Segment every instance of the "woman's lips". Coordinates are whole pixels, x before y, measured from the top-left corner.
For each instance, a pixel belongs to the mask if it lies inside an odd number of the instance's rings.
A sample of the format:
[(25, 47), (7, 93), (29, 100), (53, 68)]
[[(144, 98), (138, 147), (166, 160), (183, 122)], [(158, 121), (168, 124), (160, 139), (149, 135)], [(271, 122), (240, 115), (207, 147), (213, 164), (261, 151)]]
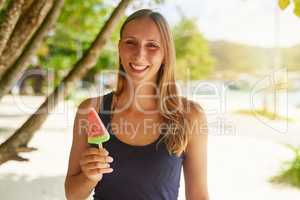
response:
[(146, 70), (149, 66), (150, 65), (138, 65), (131, 63), (129, 63), (130, 67), (135, 71), (138, 72), (142, 72)]

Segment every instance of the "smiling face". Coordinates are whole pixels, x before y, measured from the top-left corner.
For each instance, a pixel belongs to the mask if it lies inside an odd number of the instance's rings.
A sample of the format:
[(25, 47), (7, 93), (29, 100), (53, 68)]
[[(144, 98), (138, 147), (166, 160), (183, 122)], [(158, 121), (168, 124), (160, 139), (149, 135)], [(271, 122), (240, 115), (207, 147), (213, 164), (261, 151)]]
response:
[(135, 19), (127, 23), (123, 29), (122, 36), (119, 42), (119, 54), (121, 63), (126, 73), (133, 82), (147, 81), (151, 81), (155, 82), (157, 77), (157, 73), (159, 70), (164, 59), (164, 48), (162, 44), (162, 40), (161, 35), (157, 26), (153, 20), (147, 16), (143, 18)]

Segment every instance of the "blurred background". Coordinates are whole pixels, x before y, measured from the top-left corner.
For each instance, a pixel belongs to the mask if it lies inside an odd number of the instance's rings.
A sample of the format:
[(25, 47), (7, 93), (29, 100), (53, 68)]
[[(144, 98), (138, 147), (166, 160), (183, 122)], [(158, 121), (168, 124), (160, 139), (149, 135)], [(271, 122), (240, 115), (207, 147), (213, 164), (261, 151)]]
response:
[[(160, 0), (124, 1), (90, 0), (81, 1), (73, 0), (0, 0), (0, 189), (1, 199), (64, 199), (64, 184), (72, 138), (72, 129), (76, 108), (83, 99), (107, 93), (115, 87), (118, 64), (117, 45), (120, 27), (126, 16), (138, 9), (151, 8), (162, 13), (170, 23), (176, 47), (176, 74), (177, 84), (180, 94), (200, 103), (207, 115), (209, 128), (208, 163), (208, 183), (211, 200), (250, 200), (281, 199), (295, 200), (300, 198), (300, 28), (300, 0), (229, 0), (225, 1), (209, 0)], [(184, 181), (182, 178), (179, 199), (184, 200)]]

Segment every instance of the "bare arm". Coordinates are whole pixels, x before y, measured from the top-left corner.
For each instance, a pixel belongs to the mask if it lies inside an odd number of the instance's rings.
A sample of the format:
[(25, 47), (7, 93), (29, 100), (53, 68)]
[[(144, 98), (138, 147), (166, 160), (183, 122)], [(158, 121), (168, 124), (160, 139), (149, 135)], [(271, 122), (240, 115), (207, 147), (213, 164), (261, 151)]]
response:
[(86, 199), (90, 195), (94, 188), (101, 179), (103, 173), (108, 173), (111, 171), (108, 167), (106, 162), (107, 160), (108, 152), (103, 149), (89, 148), (87, 144), (87, 138), (84, 126), (81, 120), (86, 118), (86, 112), (88, 108), (93, 107), (97, 110), (99, 108), (98, 103), (95, 102), (95, 99), (88, 99), (82, 103), (79, 107), (75, 118), (73, 132), (73, 141), (70, 154), (68, 170), (65, 182), (65, 194), (67, 199), (73, 200)]
[(197, 106), (197, 109), (193, 110), (189, 117), (188, 117), (191, 123), (192, 127), (192, 131), (190, 137), (185, 154), (185, 159), (183, 165), (184, 174), (185, 182), (185, 186), (186, 200), (208, 200), (209, 198), (207, 184), (207, 124), (205, 115), (202, 109)]
[(65, 192), (67, 199), (84, 199), (88, 197), (95, 186), (96, 186), (97, 182), (93, 182), (86, 178), (84, 174), (81, 172), (79, 163), (80, 157), (84, 150), (88, 148), (86, 141), (86, 136), (80, 130), (80, 119), (84, 118), (84, 109), (90, 106), (89, 100), (86, 100), (80, 105), (77, 111), (74, 123), (73, 130), (73, 140), (69, 159), (69, 163), (68, 170), (65, 182)]
[(70, 200), (75, 200), (86, 199), (90, 195), (97, 183), (97, 182), (90, 181), (90, 180), (86, 178), (84, 174), (80, 172), (79, 174), (70, 176), (71, 175), (67, 176), (65, 183), (66, 198)]

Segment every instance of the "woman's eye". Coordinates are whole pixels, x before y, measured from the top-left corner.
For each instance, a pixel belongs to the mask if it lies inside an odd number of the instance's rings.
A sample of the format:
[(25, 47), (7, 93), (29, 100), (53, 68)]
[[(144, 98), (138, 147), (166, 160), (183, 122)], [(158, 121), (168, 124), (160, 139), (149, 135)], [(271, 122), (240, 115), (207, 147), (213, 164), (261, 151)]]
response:
[(148, 44), (148, 48), (149, 47), (153, 49), (158, 49), (160, 47), (158, 45), (154, 44)]
[(130, 45), (134, 45), (136, 43), (133, 41), (126, 41), (125, 43)]

